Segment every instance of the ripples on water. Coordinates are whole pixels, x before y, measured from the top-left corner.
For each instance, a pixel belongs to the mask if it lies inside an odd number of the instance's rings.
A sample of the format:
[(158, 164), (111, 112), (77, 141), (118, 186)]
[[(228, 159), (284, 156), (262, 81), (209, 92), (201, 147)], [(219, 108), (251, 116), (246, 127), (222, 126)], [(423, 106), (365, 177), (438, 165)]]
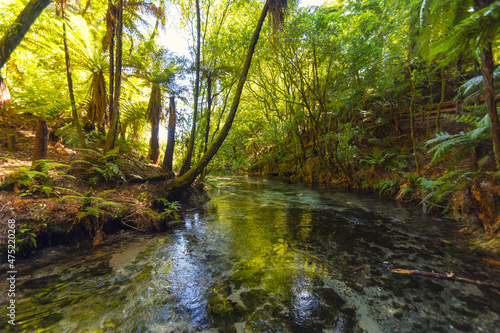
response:
[[(66, 250), (61, 247), (44, 250), (35, 258), (18, 267), (17, 328), (29, 332), (364, 332), (500, 332), (500, 295), (491, 289), (443, 280), (390, 273), (393, 267), (453, 274), (481, 281), (499, 280), (499, 270), (477, 259), (456, 233), (456, 225), (448, 221), (422, 215), (418, 207), (401, 205), (375, 197), (311, 189), (303, 185), (249, 177), (218, 178), (219, 185), (204, 208), (185, 213), (185, 223), (164, 234), (147, 235), (127, 233), (99, 249)], [(1, 331), (13, 330), (4, 320), (0, 324)], [(2, 294), (2, 314), (5, 313), (6, 295)], [(3, 278), (2, 290), (7, 290)]]

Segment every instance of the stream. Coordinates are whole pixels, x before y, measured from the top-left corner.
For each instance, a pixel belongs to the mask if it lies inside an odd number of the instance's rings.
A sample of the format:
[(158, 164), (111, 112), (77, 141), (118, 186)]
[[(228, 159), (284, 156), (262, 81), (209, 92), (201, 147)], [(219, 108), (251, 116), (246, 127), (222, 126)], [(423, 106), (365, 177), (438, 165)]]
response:
[(2, 289), (0, 331), (49, 332), (389, 332), (500, 332), (500, 291), (485, 287), (426, 277), (392, 273), (391, 269), (398, 268), (440, 273), (481, 281), (500, 282), (500, 269), (476, 256), (463, 236), (458, 233), (459, 226), (455, 222), (422, 213), (421, 207), (403, 204), (371, 195), (355, 194), (256, 177), (215, 177), (217, 185), (210, 193), (211, 200), (202, 207), (185, 212), (183, 220), (164, 233), (144, 234), (128, 231), (115, 236), (98, 248), (68, 248), (61, 246), (43, 249), (17, 267), (16, 306), (16, 326), (8, 325), (6, 312), (8, 287), (5, 274), (0, 276)]

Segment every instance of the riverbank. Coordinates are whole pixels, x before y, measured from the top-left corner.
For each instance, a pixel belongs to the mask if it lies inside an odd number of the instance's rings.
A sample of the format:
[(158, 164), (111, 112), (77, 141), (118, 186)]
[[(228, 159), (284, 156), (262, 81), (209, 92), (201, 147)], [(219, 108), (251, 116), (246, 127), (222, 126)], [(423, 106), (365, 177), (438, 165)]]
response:
[(474, 247), (500, 255), (500, 179), (496, 170), (491, 142), (488, 138), (482, 137), (473, 141), (467, 134), (473, 127), (460, 118), (448, 118), (442, 120), (442, 133), (436, 140), (435, 129), (428, 123), (416, 123), (415, 128), (416, 149), (413, 153), (410, 129), (405, 127), (395, 127), (391, 123), (366, 127), (357, 126), (352, 129), (352, 136), (336, 146), (330, 146), (324, 141), (314, 141), (313, 134), (305, 132), (301, 133), (301, 141), (304, 158), (300, 159), (294, 155), (280, 153), (280, 149), (272, 146), (249, 155), (247, 164), (242, 172), (253, 172), (263, 175), (275, 175), (292, 181), (321, 184), (353, 191), (367, 191), (399, 201), (412, 202), (421, 205), (423, 211), (453, 219), (461, 226), (461, 231), (474, 237)]
[(48, 146), (48, 156), (38, 168), (32, 168), (33, 143), (36, 118), (27, 115), (15, 119), (3, 120), (1, 130), (9, 137), (15, 137), (15, 146), (9, 146), (6, 141), (0, 150), (0, 255), (2, 264), (6, 262), (10, 221), (15, 221), (15, 240), (17, 255), (26, 256), (43, 247), (62, 244), (90, 243), (96, 246), (101, 245), (107, 235), (128, 229), (149, 232), (164, 230), (169, 227), (169, 223), (181, 219), (181, 203), (196, 205), (198, 201), (206, 200), (202, 187), (198, 184), (185, 191), (176, 198), (165, 198), (165, 181), (147, 182), (147, 178), (158, 175), (162, 172), (158, 166), (144, 161), (133, 147), (122, 145), (111, 153), (105, 154), (98, 148), (84, 150), (72, 149), (65, 145), (53, 135)]

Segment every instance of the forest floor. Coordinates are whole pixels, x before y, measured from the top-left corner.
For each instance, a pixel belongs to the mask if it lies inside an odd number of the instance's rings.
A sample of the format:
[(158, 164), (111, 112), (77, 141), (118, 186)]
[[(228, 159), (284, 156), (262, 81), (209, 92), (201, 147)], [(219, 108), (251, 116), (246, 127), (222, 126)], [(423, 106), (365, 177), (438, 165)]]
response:
[[(86, 151), (68, 148), (52, 136), (53, 140), (49, 140), (47, 163), (48, 171), (40, 173), (30, 170), (37, 119), (32, 116), (11, 116), (3, 114), (0, 120), (0, 130), (3, 144), (0, 148), (0, 180), (3, 188), (0, 192), (0, 253), (5, 251), (8, 236), (9, 220), (16, 220), (16, 242), (18, 253), (25, 256), (39, 248), (51, 245), (84, 242), (100, 245), (106, 237), (106, 233), (113, 233), (123, 229), (133, 229), (143, 231), (162, 230), (179, 218), (180, 207), (178, 203), (160, 199), (165, 194), (165, 181), (129, 183), (131, 173), (143, 179), (158, 175), (162, 172), (158, 166), (144, 162), (132, 156), (118, 156), (112, 159), (100, 160), (98, 154), (89, 155)], [(10, 134), (16, 135), (14, 149), (9, 149), (8, 139)], [(7, 257), (2, 255), (1, 262)]]

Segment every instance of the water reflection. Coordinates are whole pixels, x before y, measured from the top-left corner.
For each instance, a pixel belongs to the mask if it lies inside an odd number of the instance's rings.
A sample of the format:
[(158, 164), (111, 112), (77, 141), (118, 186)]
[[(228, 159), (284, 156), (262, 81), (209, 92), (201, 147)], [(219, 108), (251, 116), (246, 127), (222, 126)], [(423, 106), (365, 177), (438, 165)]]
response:
[[(25, 331), (45, 330), (51, 332), (95, 331), (126, 332), (378, 332), (418, 332), (429, 331), (452, 332), (495, 332), (500, 325), (499, 295), (486, 288), (412, 276), (398, 276), (391, 273), (392, 268), (408, 268), (431, 271), (450, 272), (480, 281), (499, 277), (497, 268), (479, 263), (468, 249), (460, 247), (453, 224), (421, 215), (418, 208), (406, 207), (374, 197), (311, 189), (303, 185), (289, 184), (251, 177), (219, 179), (219, 186), (212, 194), (212, 199), (203, 209), (187, 212), (184, 225), (163, 235), (127, 234), (119, 241), (92, 252), (86, 250), (62, 254), (55, 259), (34, 261), (20, 269), (19, 324)], [(0, 329), (8, 330), (13, 328), (0, 324)]]

